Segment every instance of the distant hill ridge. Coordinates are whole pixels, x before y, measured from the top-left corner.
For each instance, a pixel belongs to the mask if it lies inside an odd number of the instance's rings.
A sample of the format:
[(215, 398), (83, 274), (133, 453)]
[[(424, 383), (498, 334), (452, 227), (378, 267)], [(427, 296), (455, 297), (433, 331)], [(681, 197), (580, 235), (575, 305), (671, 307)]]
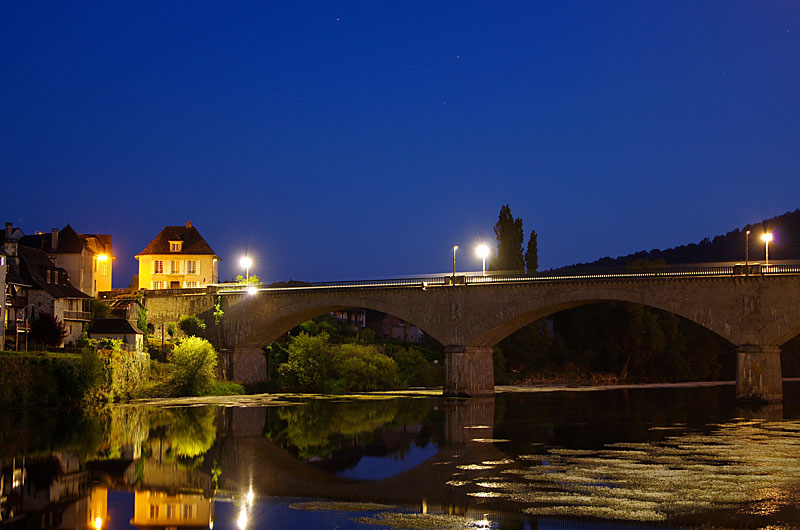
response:
[(791, 260), (800, 258), (800, 208), (796, 210), (717, 236), (712, 239), (706, 238), (701, 241), (664, 250), (655, 249), (648, 251), (642, 251), (615, 258), (605, 257), (590, 263), (582, 263), (553, 269), (552, 272), (576, 273), (626, 268), (630, 263), (639, 260), (653, 261), (662, 259), (669, 265), (722, 262), (745, 262), (745, 231), (750, 230), (749, 256), (751, 261), (764, 262), (764, 244), (759, 237), (766, 231), (773, 232), (774, 240), (769, 249), (770, 261)]

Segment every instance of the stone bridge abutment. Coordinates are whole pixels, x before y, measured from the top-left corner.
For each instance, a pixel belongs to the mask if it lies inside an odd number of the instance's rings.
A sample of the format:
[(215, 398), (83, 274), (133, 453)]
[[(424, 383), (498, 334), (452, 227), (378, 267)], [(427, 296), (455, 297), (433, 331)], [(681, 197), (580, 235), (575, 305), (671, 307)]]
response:
[(147, 294), (146, 303), (158, 329), (158, 318), (176, 320), (181, 313), (201, 314), (212, 327), (211, 311), (216, 300), (225, 312), (220, 332), (222, 346), (234, 350), (232, 372), (233, 378), (248, 383), (265, 378), (266, 368), (262, 348), (302, 322), (324, 313), (347, 308), (373, 309), (398, 317), (418, 327), (446, 347), (444, 394), (478, 396), (492, 394), (494, 385), (492, 347), (525, 324), (563, 310), (590, 303), (617, 301), (636, 303), (673, 313), (709, 329), (737, 347), (737, 397), (743, 400), (781, 401), (780, 345), (800, 332), (800, 276), (776, 276), (576, 280), (444, 286), (301, 288), (260, 290), (254, 294), (199, 290), (164, 296), (157, 292)]

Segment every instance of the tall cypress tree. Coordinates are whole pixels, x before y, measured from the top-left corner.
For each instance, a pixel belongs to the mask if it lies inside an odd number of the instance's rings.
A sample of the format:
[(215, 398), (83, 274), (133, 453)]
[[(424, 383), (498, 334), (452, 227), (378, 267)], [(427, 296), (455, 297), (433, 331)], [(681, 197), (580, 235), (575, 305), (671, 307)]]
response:
[(525, 269), (525, 263), (523, 258), (522, 247), (524, 239), (523, 223), (520, 218), (514, 218), (508, 204), (501, 207), (498, 221), (494, 228), (497, 241), (497, 250), (496, 257), (490, 262), (490, 270), (499, 271), (508, 271), (523, 272)]
[(538, 237), (534, 229), (532, 230), (528, 242), (527, 249), (525, 255), (525, 261), (528, 275), (538, 271)]

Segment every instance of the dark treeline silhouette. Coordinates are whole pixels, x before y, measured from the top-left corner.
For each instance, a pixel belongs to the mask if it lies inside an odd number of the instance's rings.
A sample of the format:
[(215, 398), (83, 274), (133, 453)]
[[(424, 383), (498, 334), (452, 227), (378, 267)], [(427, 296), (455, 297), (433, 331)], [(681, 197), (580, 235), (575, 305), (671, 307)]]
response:
[(770, 261), (788, 260), (800, 258), (800, 208), (764, 221), (746, 226), (712, 238), (706, 238), (699, 242), (664, 250), (655, 249), (648, 251), (642, 251), (615, 258), (605, 257), (590, 263), (583, 263), (553, 269), (560, 272), (584, 272), (617, 269), (623, 269), (636, 260), (652, 261), (662, 260), (668, 265), (726, 262), (745, 262), (746, 231), (750, 229), (749, 246), (749, 260), (756, 262), (763, 262), (765, 257), (764, 243), (760, 236), (765, 232), (772, 232), (775, 237), (769, 248)]

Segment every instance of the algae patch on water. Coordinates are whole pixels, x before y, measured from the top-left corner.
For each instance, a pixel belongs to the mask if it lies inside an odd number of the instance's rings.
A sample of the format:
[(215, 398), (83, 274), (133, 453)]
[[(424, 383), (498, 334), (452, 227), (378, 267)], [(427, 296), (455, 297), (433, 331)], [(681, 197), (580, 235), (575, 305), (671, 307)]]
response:
[(369, 503), (326, 501), (309, 501), (289, 504), (289, 508), (297, 510), (314, 511), (347, 511), (351, 512), (366, 511), (389, 510), (392, 506), (374, 503)]
[(373, 517), (365, 517), (353, 519), (358, 523), (375, 526), (388, 526), (392, 528), (410, 530), (459, 530), (477, 528), (487, 528), (487, 521), (471, 519), (461, 516), (438, 514), (430, 514), (395, 512), (376, 513)]

